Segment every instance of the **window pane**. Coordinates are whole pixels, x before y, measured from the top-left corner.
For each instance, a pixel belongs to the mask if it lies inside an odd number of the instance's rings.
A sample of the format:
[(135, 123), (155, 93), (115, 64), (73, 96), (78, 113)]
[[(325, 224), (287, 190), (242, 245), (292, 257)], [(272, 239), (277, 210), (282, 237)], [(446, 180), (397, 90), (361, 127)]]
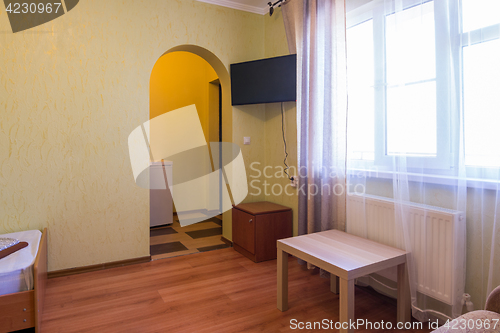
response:
[(389, 85), (421, 81), (435, 78), (435, 44), (434, 21), (434, 2), (433, 1), (386, 16), (386, 47), (387, 69), (387, 81)]
[(500, 150), (499, 145), (500, 129), (500, 42), (499, 39), (477, 44), (463, 48), (464, 73), (463, 71), (464, 85), (465, 159), (467, 165), (484, 166), (500, 166)]
[(347, 57), (349, 121), (348, 136), (348, 147), (350, 158), (362, 160), (373, 160), (374, 158), (374, 56), (373, 45), (373, 21), (370, 20), (353, 27), (347, 30)]
[(437, 150), (437, 141), (436, 136), (437, 132), (436, 117), (436, 83), (433, 81), (423, 83), (391, 88), (387, 89), (387, 152), (389, 155), (402, 154), (421, 156), (436, 156)]
[(462, 7), (463, 29), (464, 32), (472, 31), (478, 29), (486, 27), (492, 25), (500, 23), (500, 0), (462, 0)]

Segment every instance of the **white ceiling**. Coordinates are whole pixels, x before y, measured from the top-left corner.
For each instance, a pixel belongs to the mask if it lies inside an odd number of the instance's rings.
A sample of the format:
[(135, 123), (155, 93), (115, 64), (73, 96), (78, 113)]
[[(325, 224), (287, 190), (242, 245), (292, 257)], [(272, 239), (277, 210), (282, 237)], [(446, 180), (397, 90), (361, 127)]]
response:
[(245, 11), (260, 14), (265, 14), (269, 13), (269, 7), (267, 3), (271, 1), (275, 2), (277, 0), (199, 0), (197, 1), (213, 4), (231, 8)]

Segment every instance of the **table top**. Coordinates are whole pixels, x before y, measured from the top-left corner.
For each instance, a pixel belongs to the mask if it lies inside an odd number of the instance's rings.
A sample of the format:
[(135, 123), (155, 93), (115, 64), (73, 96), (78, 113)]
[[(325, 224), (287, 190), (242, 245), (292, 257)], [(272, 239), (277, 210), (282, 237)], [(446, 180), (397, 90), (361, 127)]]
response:
[(398, 265), (406, 262), (406, 252), (402, 250), (395, 248), (337, 230), (329, 230), (290, 238), (282, 239), (277, 241), (277, 247), (282, 250), (306, 261), (316, 266), (324, 269), (344, 279), (348, 280), (360, 277), (380, 270)]

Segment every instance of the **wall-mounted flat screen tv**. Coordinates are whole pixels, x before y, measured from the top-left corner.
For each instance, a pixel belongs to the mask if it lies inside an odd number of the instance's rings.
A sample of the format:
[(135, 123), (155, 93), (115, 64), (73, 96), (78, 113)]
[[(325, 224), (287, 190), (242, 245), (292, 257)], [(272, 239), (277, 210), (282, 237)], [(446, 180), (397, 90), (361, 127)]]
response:
[(296, 55), (291, 55), (264, 59), (240, 63), (230, 64), (232, 105), (238, 105), (279, 102), (292, 101), (296, 101)]

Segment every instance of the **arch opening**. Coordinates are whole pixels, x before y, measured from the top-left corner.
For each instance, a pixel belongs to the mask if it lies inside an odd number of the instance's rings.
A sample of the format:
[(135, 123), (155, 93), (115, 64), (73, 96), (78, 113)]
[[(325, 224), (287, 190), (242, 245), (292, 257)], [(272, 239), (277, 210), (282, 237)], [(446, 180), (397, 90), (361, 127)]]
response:
[[(232, 142), (232, 107), (230, 103), (230, 80), (228, 71), (220, 59), (211, 52), (201, 47), (194, 45), (179, 45), (163, 53), (156, 61), (150, 76), (150, 120), (164, 113), (178, 109), (192, 104), (196, 105), (206, 143), (217, 141)], [(150, 212), (151, 225), (158, 214), (165, 216), (165, 209), (155, 213), (154, 210), (165, 201), (165, 196), (171, 196), (167, 189), (160, 194), (161, 190), (150, 190)], [(212, 98), (216, 94), (217, 121), (214, 125)], [(150, 127), (150, 146), (154, 146), (155, 134), (158, 130)], [(230, 212), (224, 212), (223, 227), (231, 223)], [(151, 153), (151, 159), (155, 161), (164, 157)], [(209, 160), (213, 170), (216, 165), (215, 161)], [(200, 78), (190, 82), (197, 73)], [(153, 241), (151, 238), (151, 255), (153, 255)], [(162, 96), (162, 89), (169, 92)], [(197, 90), (202, 96), (195, 96)], [(206, 85), (201, 90), (200, 88), (202, 84)], [(217, 130), (213, 131), (214, 126), (217, 126)]]

